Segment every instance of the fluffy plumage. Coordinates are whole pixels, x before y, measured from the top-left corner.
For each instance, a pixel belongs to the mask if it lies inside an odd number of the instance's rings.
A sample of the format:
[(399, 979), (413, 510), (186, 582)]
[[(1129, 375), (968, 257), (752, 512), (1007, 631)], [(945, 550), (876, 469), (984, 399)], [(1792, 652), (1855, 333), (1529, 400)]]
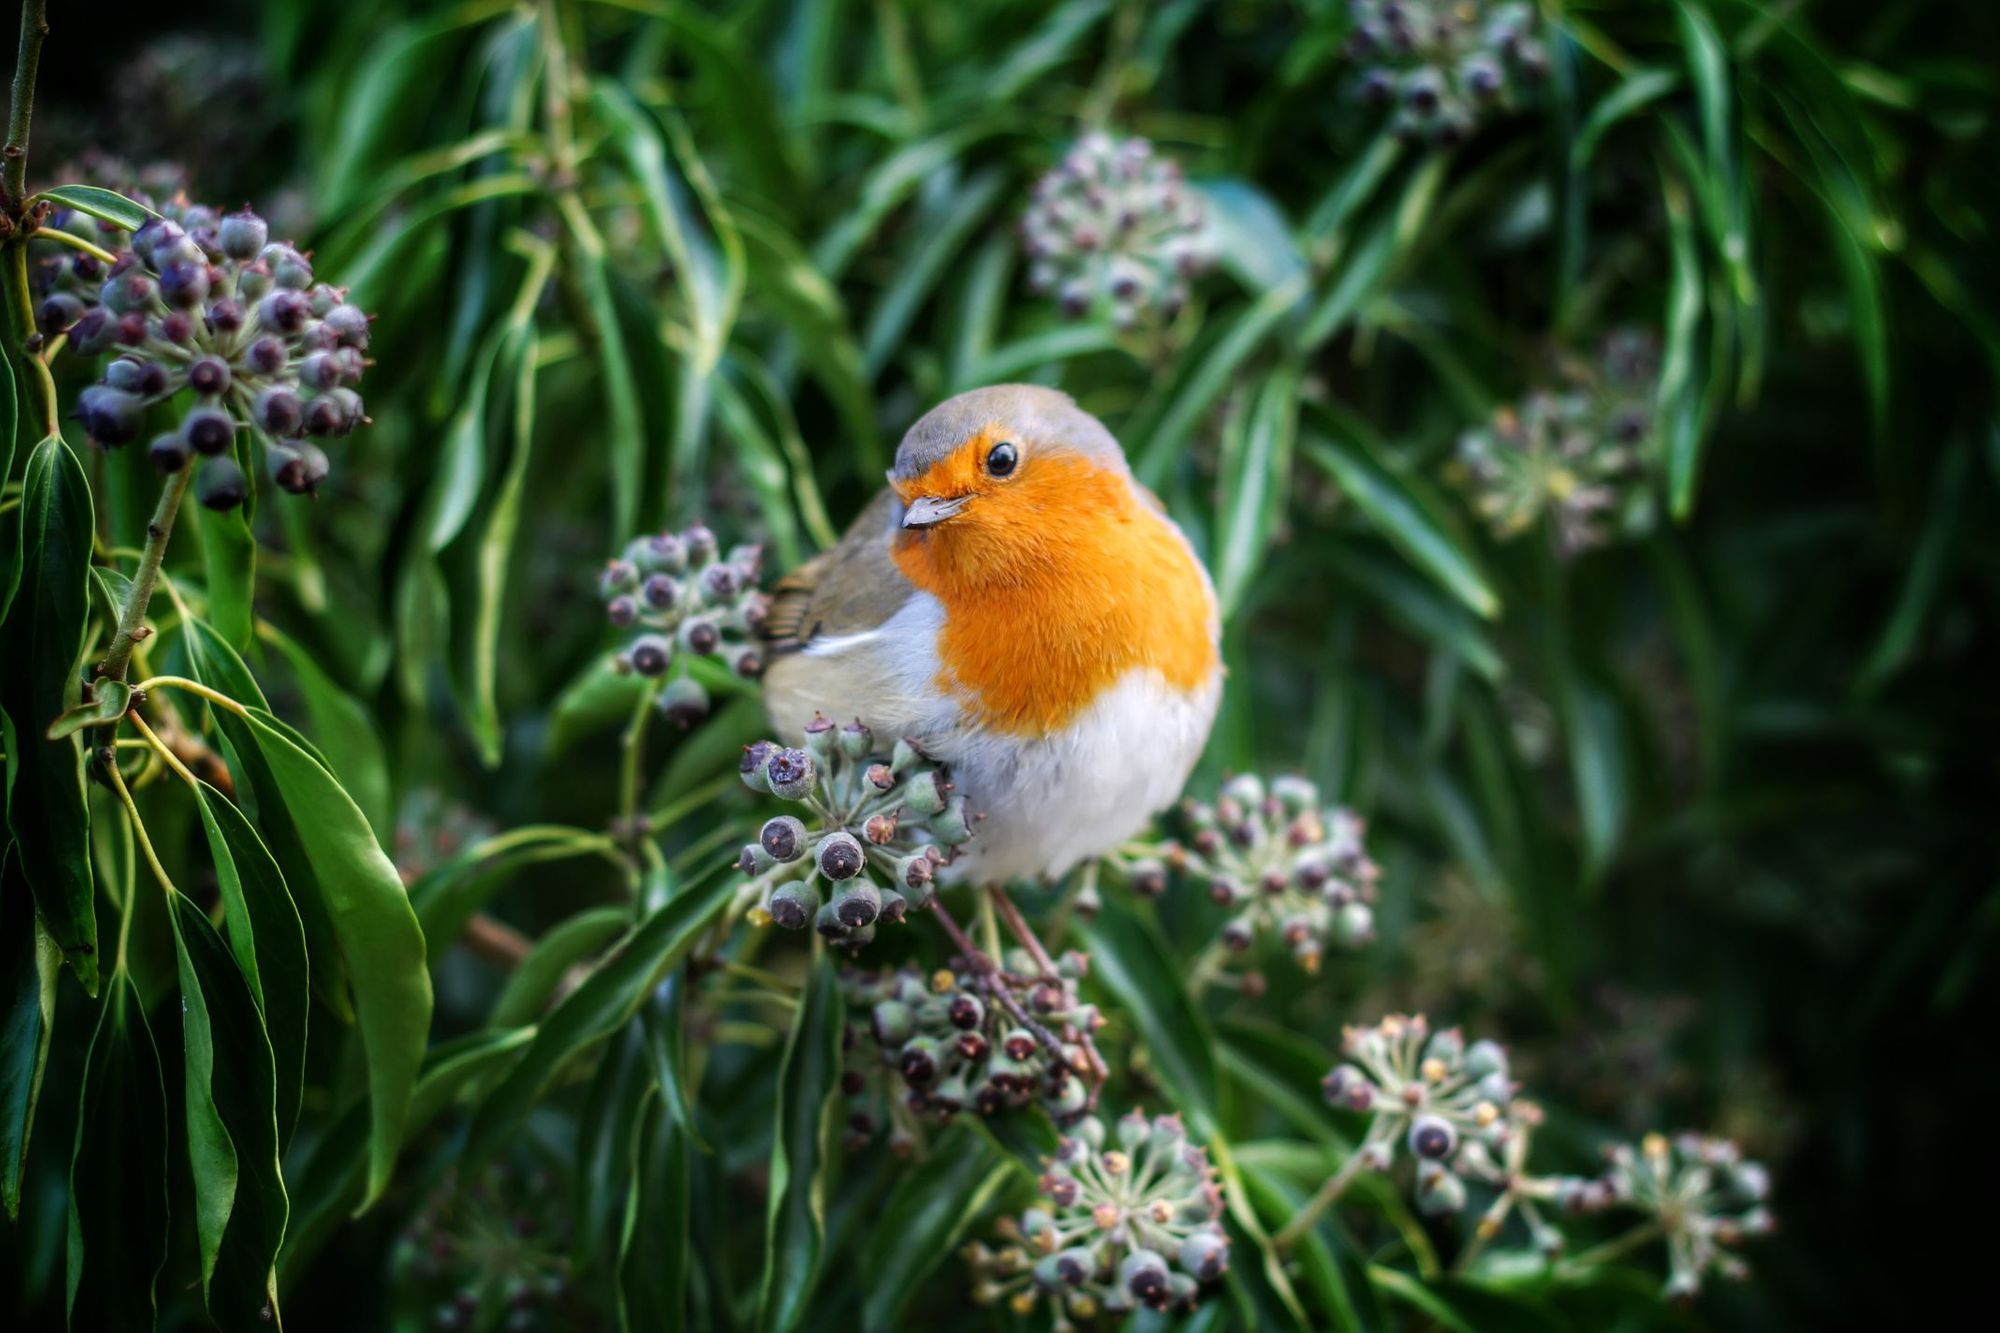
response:
[(1056, 873), (1121, 843), (1179, 793), (1212, 725), (1220, 687), (1215, 604), (1210, 582), (1180, 532), (1132, 479), (1116, 440), (1065, 395), (1035, 386), (999, 386), (962, 395), (925, 414), (903, 438), (887, 491), (866, 509), (839, 544), (778, 584), (766, 631), (772, 650), (765, 697), (776, 725), (794, 731), (818, 711), (835, 718), (858, 716), (881, 734), (908, 736), (951, 768), (971, 807), (987, 818), (952, 870), (954, 878), (988, 880)]

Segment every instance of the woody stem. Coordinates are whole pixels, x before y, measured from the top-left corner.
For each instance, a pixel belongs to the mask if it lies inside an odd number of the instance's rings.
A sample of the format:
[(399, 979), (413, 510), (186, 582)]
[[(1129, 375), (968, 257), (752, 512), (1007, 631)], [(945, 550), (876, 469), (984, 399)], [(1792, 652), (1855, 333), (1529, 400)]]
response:
[(988, 895), (1009, 931), (1026, 950), (1045, 976), (1056, 976), (1055, 964), (1039, 939), (1001, 885), (988, 885)]
[(188, 465), (169, 475), (147, 529), (146, 540), (109, 650), (97, 669), (98, 677), (123, 681), (136, 644), (143, 638), (144, 620), (180, 505), (191, 481), (194, 468)]

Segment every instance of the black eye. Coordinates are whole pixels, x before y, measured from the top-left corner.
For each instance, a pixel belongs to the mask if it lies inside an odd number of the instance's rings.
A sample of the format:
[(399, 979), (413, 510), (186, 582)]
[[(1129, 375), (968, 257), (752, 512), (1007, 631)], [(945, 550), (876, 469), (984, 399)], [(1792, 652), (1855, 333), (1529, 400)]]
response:
[(995, 477), (1006, 477), (1014, 471), (1018, 464), (1018, 454), (1016, 446), (1009, 442), (1003, 442), (994, 446), (987, 456), (985, 466), (989, 474)]

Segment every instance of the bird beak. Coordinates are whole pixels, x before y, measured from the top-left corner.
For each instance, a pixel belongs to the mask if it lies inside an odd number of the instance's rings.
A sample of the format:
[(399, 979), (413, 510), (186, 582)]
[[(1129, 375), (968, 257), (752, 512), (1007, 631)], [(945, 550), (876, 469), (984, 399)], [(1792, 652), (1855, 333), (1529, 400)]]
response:
[(909, 529), (928, 529), (944, 522), (961, 512), (972, 497), (964, 496), (945, 498), (929, 496), (922, 496), (909, 502), (906, 508), (902, 522), (903, 527)]

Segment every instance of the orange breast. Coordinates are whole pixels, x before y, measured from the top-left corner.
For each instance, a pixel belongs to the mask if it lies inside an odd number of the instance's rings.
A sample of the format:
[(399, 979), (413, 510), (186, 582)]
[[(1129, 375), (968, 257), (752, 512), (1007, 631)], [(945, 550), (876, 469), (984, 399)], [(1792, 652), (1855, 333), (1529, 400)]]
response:
[(941, 690), (963, 694), (972, 721), (1020, 737), (1046, 735), (1067, 726), (1105, 690), (1135, 668), (1155, 668), (1171, 687), (1188, 692), (1208, 682), (1217, 667), (1212, 600), (1200, 568), (1178, 533), (1139, 497), (1130, 482), (1077, 456), (1043, 455), (1017, 482), (982, 493), (965, 513), (934, 529), (900, 535), (894, 556), (910, 581), (938, 597), (947, 613), (939, 644)]

